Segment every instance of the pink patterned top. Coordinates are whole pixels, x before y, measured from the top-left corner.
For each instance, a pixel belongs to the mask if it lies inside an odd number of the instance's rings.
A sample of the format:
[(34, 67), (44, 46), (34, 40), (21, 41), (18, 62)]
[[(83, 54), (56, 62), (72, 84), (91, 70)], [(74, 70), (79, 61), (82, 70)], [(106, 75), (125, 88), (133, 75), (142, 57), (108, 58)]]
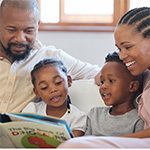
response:
[(140, 116), (144, 121), (144, 129), (150, 128), (150, 70), (147, 70), (145, 74), (144, 80), (145, 79), (143, 92), (142, 93), (140, 97), (137, 99), (139, 99), (138, 106), (138, 111)]

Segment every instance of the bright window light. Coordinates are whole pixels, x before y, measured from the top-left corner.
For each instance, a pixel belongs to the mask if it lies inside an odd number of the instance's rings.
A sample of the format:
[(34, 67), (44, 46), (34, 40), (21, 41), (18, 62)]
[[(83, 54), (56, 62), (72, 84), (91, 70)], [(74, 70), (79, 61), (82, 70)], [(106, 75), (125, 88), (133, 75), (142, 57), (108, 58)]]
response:
[(102, 0), (104, 1), (100, 0), (65, 0), (65, 14), (72, 15), (112, 15), (114, 10), (113, 11), (113, 6), (112, 8), (114, 1), (112, 0)]
[(48, 23), (46, 22), (51, 23), (58, 23), (59, 21), (59, 9), (60, 11), (59, 6), (60, 6), (59, 4), (59, 0), (41, 0), (41, 21), (44, 23)]
[(130, 9), (138, 7), (142, 7), (145, 6), (150, 7), (150, 0), (130, 0)]

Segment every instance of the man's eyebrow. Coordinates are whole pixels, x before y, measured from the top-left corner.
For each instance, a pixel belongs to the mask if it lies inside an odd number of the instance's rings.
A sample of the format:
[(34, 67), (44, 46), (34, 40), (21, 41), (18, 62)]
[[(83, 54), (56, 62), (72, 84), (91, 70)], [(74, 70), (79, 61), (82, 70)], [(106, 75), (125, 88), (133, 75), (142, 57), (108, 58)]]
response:
[(4, 28), (17, 28), (15, 26), (9, 25)]

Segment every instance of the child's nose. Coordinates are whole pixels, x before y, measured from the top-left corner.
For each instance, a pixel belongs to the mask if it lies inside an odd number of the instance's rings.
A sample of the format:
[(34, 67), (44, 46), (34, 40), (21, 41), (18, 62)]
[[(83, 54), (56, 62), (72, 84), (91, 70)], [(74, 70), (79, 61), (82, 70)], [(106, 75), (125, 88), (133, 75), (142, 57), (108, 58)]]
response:
[(54, 86), (51, 85), (49, 89), (49, 92), (52, 93), (56, 92), (57, 90), (56, 86), (52, 85)]
[(103, 89), (109, 88), (108, 87), (108, 83), (106, 82), (102, 84), (100, 88)]

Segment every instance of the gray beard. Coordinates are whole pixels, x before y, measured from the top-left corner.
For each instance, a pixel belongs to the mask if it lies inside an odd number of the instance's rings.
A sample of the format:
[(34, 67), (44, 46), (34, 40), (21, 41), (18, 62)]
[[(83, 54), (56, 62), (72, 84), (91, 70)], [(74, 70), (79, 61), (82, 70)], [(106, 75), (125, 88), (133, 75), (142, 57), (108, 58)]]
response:
[[(20, 61), (26, 59), (29, 55), (32, 48), (28, 45), (26, 44), (12, 44), (12, 43), (7, 45), (9, 46), (6, 48), (5, 49), (4, 45), (0, 42), (1, 45), (4, 50), (5, 54), (9, 57), (7, 58), (11, 58), (9, 59), (13, 61), (12, 62), (16, 61)], [(11, 51), (11, 46), (13, 45), (20, 45), (26, 47), (26, 49), (25, 53), (19, 55), (15, 54), (14, 55)]]

